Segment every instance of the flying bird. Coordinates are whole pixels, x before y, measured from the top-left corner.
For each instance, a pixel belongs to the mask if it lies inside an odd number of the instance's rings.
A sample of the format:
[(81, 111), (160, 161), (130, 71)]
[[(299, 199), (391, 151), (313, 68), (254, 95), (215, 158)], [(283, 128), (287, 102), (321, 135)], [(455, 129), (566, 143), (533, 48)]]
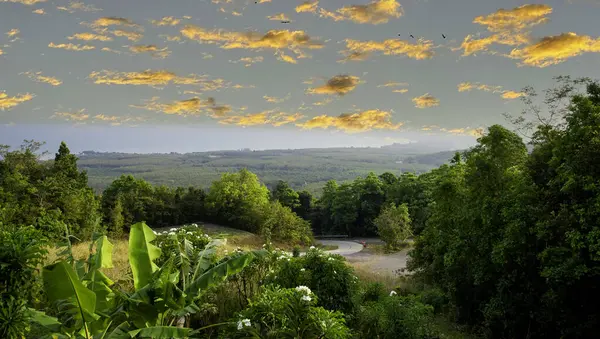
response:
[(415, 38), (414, 37), (411, 33), (410, 36), (411, 38)]
[(446, 36), (443, 34), (442, 35), (442, 36), (445, 40)]
[(401, 34), (398, 34), (398, 36), (401, 36)]
[(283, 20), (285, 21), (281, 21), (281, 23), (287, 24), (291, 22), (288, 20)]

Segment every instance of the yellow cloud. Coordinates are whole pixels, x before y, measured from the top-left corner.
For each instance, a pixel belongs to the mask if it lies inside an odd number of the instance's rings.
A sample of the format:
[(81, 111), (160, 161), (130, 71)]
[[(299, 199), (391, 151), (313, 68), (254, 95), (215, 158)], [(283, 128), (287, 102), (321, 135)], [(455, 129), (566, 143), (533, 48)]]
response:
[(395, 93), (407, 93), (408, 91), (408, 89), (397, 89), (392, 91)]
[(189, 99), (164, 104), (158, 102), (159, 98), (154, 96), (152, 99), (147, 101), (145, 104), (140, 106), (136, 105), (131, 105), (129, 107), (140, 108), (172, 115), (179, 115), (183, 116), (196, 115), (207, 113), (209, 110), (217, 112), (222, 115), (232, 109), (228, 106), (217, 106), (214, 98), (209, 98), (205, 100), (196, 97)]
[(44, 9), (40, 8), (40, 9), (33, 10), (32, 12), (35, 14), (44, 15), (46, 14)]
[(144, 118), (143, 117), (111, 116), (106, 115), (102, 114), (97, 114), (92, 118), (96, 121), (109, 122), (111, 125), (116, 126), (124, 124), (122, 123), (133, 122), (139, 122), (144, 120)]
[(181, 20), (171, 16), (167, 16), (169, 17), (164, 17), (160, 20), (151, 20), (151, 23), (157, 26), (174, 26), (178, 25), (181, 21)]
[(259, 57), (243, 57), (238, 60), (232, 61), (230, 60), (231, 63), (244, 63), (244, 67), (248, 67), (255, 63), (263, 62), (264, 60), (265, 59), (261, 56), (257, 56)]
[(394, 124), (390, 121), (391, 115), (392, 113), (374, 109), (376, 110), (368, 110), (352, 114), (348, 113), (335, 117), (333, 116), (323, 115), (315, 117), (303, 123), (297, 124), (295, 125), (305, 129), (321, 128), (326, 129), (331, 127), (351, 133), (362, 132), (368, 131), (374, 129), (386, 129), (395, 130), (399, 128), (403, 125), (402, 123)]
[(136, 45), (128, 47), (130, 51), (137, 54), (142, 53), (149, 52), (151, 53), (153, 57), (163, 59), (167, 58), (171, 53), (171, 51), (169, 51), (167, 47), (163, 48), (159, 48), (155, 45)]
[(232, 32), (221, 30), (209, 30), (193, 25), (186, 25), (181, 31), (182, 35), (187, 38), (201, 43), (214, 44), (219, 44), (221, 49), (251, 49), (255, 50), (266, 49), (272, 49), (278, 51), (286, 49), (292, 52), (299, 57), (307, 57), (301, 49), (318, 49), (324, 47), (321, 43), (312, 39), (304, 31), (274, 30), (270, 30), (264, 35), (254, 32)]
[(166, 41), (176, 42), (180, 42), (182, 38), (179, 36), (161, 35), (158, 36), (166, 39)]
[(281, 98), (264, 95), (263, 97), (267, 102), (272, 103), (279, 103), (283, 102), (291, 97), (291, 94), (288, 93), (286, 96)]
[(344, 57), (346, 58), (336, 61), (339, 63), (344, 63), (348, 61), (363, 61), (368, 59), (369, 55), (369, 53), (365, 52), (357, 52), (341, 51), (340, 53), (346, 56)]
[(341, 8), (336, 11), (338, 15), (332, 15), (332, 13), (321, 8), (321, 15), (324, 16), (329, 17), (336, 21), (343, 20), (350, 20), (357, 23), (366, 24), (379, 24), (386, 23), (391, 19), (400, 17), (403, 13), (400, 3), (395, 0), (375, 0), (365, 5), (352, 5)]
[(122, 54), (123, 52), (106, 47), (104, 47), (100, 50), (102, 51), (111, 52), (117, 54)]
[(387, 82), (387, 83), (380, 85), (376, 86), (379, 88), (380, 87), (390, 87), (405, 86), (409, 86), (409, 84), (404, 82), (403, 83), (397, 82)]
[(502, 33), (496, 34), (483, 38), (477, 39), (472, 35), (467, 35), (459, 48), (451, 48), (454, 51), (463, 49), (463, 56), (468, 56), (481, 51), (487, 52), (489, 47), (493, 44), (499, 44), (511, 46), (517, 46), (528, 43), (530, 40), (528, 34), (518, 33), (507, 33)]
[(324, 100), (320, 101), (318, 101), (311, 104), (314, 106), (323, 106), (328, 104), (332, 102), (334, 100), (330, 98), (325, 98)]
[(52, 41), (48, 46), (48, 47), (53, 48), (69, 50), (76, 51), (81, 51), (94, 50), (95, 48), (94, 46), (86, 45), (78, 45), (70, 43), (66, 44), (54, 44)]
[(21, 103), (31, 100), (34, 96), (33, 95), (28, 93), (24, 94), (19, 94), (13, 97), (9, 97), (5, 92), (0, 92), (0, 110), (5, 111), (3, 110), (8, 110), (20, 104)]
[(493, 13), (486, 16), (479, 16), (474, 19), (473, 22), (487, 27), (488, 30), (492, 32), (500, 32), (509, 30), (516, 31), (520, 31), (526, 28), (541, 24), (548, 21), (547, 15), (552, 14), (552, 9), (550, 6), (542, 4), (526, 4), (509, 10), (501, 9)]
[(417, 108), (422, 108), (420, 109), (431, 107), (439, 106), (439, 100), (428, 93), (418, 97), (413, 98), (412, 100)]
[(143, 34), (136, 32), (121, 30), (117, 29), (119, 30), (114, 30), (109, 32), (112, 34), (118, 37), (124, 37), (131, 41), (138, 41), (142, 39), (143, 38)]
[(2, 49), (0, 49), (0, 55), (3, 55), (4, 53)]
[(42, 3), (48, 1), (46, 0), (0, 0), (0, 2), (1, 2), (20, 3), (28, 6), (34, 5), (38, 3)]
[(353, 53), (361, 53), (380, 52), (386, 55), (405, 55), (410, 58), (420, 60), (432, 58), (434, 53), (432, 52), (433, 45), (431, 41), (421, 40), (414, 44), (402, 40), (392, 39), (381, 41), (359, 41), (350, 39), (346, 39), (346, 55)]
[(521, 97), (525, 95), (526, 94), (522, 92), (518, 92), (507, 90), (508, 91), (504, 91), (502, 95), (502, 98), (507, 99), (516, 99)]
[(93, 5), (87, 5), (81, 2), (73, 1), (71, 2), (70, 2), (68, 6), (58, 6), (57, 9), (69, 12), (70, 13), (75, 13), (76, 11), (89, 12), (93, 12), (102, 11), (102, 9), (97, 8)]
[(6, 33), (6, 34), (11, 41), (12, 42), (18, 40), (18, 36), (20, 32), (20, 30), (18, 29), (11, 29), (11, 30)]
[(301, 4), (297, 6), (296, 6), (295, 10), (297, 13), (306, 12), (315, 13), (319, 2), (317, 1), (306, 1)]
[(522, 92), (518, 92), (510, 90), (503, 90), (502, 86), (494, 86), (478, 83), (463, 82), (458, 85), (458, 91), (461, 92), (470, 91), (474, 89), (488, 92), (497, 93), (502, 93), (502, 98), (507, 99), (515, 99), (521, 97), (526, 94)]
[(277, 21), (290, 21), (290, 18), (285, 15), (287, 14), (283, 13), (279, 13), (279, 14), (268, 16), (266, 17), (270, 20)]
[(279, 51), (275, 54), (278, 56), (278, 60), (293, 64), (297, 64), (297, 60), (292, 57), (293, 56), (288, 55), (281, 51)]
[(359, 78), (355, 76), (345, 75), (337, 75), (328, 80), (325, 85), (313, 88), (307, 90), (307, 93), (314, 94), (327, 94), (331, 95), (334, 94), (342, 96), (354, 90), (359, 83)]
[(79, 122), (88, 120), (90, 116), (89, 114), (85, 114), (86, 109), (82, 109), (74, 112), (56, 112), (51, 118), (59, 117), (63, 118), (68, 121), (75, 121)]
[(226, 117), (219, 120), (219, 124), (233, 124), (241, 126), (272, 125), (277, 127), (280, 126), (297, 121), (303, 117), (303, 115), (299, 113), (294, 114), (290, 114), (282, 112), (275, 112), (275, 110), (268, 110), (259, 113)]
[(28, 72), (21, 73), (25, 75), (26, 75), (32, 80), (36, 82), (49, 84), (53, 86), (58, 86), (62, 84), (62, 81), (54, 77), (47, 76), (43, 76), (41, 72), (36, 72), (28, 71)]
[(467, 135), (471, 136), (478, 137), (482, 136), (484, 132), (484, 128), (472, 128), (466, 127), (468, 128), (459, 128), (451, 129), (441, 128), (440, 131), (458, 135)]
[(560, 63), (572, 57), (578, 56), (586, 52), (600, 53), (600, 38), (594, 38), (584, 35), (580, 36), (574, 33), (571, 32), (558, 35), (545, 37), (533, 44), (526, 46), (521, 49), (513, 49), (509, 55), (510, 58), (522, 60), (521, 65), (533, 66), (542, 68)]
[(203, 82), (203, 78), (197, 76), (193, 74), (187, 77), (181, 77), (172, 72), (161, 70), (156, 71), (148, 70), (141, 72), (119, 72), (105, 70), (98, 72), (92, 72), (88, 77), (93, 80), (95, 84), (122, 85), (139, 85), (158, 86), (170, 84), (189, 85), (195, 85)]
[(120, 17), (102, 17), (87, 25), (94, 28), (99, 28), (113, 26), (124, 26), (140, 28), (140, 26), (132, 21), (128, 19)]
[(91, 33), (85, 32), (87, 33), (78, 33), (71, 36), (66, 39), (72, 40), (76, 40), (75, 39), (79, 40), (88, 41), (111, 41), (114, 39), (110, 37), (103, 35)]

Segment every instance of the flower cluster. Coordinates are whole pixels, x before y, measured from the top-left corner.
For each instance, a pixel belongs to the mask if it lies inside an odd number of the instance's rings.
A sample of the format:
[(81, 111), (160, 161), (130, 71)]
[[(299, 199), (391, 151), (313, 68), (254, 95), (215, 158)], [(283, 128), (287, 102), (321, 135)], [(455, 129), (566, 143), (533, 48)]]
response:
[(308, 302), (312, 300), (311, 296), (312, 292), (307, 286), (299, 286), (295, 288), (295, 290), (300, 292), (304, 294), (303, 295), (301, 298), (302, 301), (304, 301)]
[(250, 320), (246, 318), (246, 319), (239, 320), (237, 324), (237, 329), (240, 330), (244, 327), (250, 327), (251, 325), (251, 324)]
[(190, 224), (192, 225), (187, 225), (177, 228), (172, 228), (167, 231), (159, 232), (153, 231), (157, 236), (154, 244), (162, 250), (162, 254), (157, 264), (159, 264), (179, 251), (178, 249), (185, 241), (189, 242), (194, 251), (199, 251), (205, 248), (205, 246), (213, 239), (204, 232), (197, 224)]

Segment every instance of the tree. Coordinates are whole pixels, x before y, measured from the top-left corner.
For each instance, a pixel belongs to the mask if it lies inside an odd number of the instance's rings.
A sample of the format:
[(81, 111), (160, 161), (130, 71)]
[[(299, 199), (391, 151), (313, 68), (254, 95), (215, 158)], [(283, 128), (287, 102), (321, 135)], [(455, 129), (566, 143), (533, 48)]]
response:
[(117, 197), (114, 207), (111, 208), (109, 219), (109, 225), (108, 230), (113, 238), (118, 238), (122, 237), (124, 229), (124, 222), (122, 201), (120, 197)]
[(299, 194), (290, 187), (287, 182), (280, 180), (276, 185), (271, 193), (272, 199), (281, 202), (282, 205), (288, 207), (292, 209), (296, 208), (300, 206)]
[(412, 236), (408, 206), (405, 204), (398, 206), (391, 204), (382, 209), (381, 213), (374, 221), (375, 226), (376, 224), (378, 234), (385, 243), (388, 250), (398, 249), (410, 236)]
[(206, 198), (206, 206), (209, 214), (212, 219), (225, 225), (242, 229), (252, 232), (258, 232), (261, 221), (261, 213), (265, 205), (269, 204), (269, 192), (265, 185), (260, 182), (257, 176), (246, 169), (242, 169), (237, 173), (226, 173), (222, 175), (220, 180), (213, 182)]
[(313, 211), (314, 199), (311, 193), (305, 190), (298, 193), (299, 201), (299, 205), (293, 210), (297, 215), (306, 220), (311, 220), (311, 215)]

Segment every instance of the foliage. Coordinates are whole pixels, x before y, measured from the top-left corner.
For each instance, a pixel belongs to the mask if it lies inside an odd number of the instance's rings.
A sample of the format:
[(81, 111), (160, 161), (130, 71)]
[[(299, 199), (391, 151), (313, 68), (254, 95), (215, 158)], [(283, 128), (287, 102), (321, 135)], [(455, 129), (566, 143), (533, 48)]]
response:
[(209, 244), (212, 238), (205, 233), (204, 233), (203, 229), (196, 224), (191, 224), (176, 228), (172, 228), (168, 231), (164, 231), (160, 233), (155, 232), (156, 236), (154, 243), (157, 247), (161, 249), (161, 256), (157, 259), (156, 263), (160, 266), (170, 259), (183, 253), (191, 259), (197, 258), (198, 254)]
[(388, 250), (398, 249), (412, 234), (411, 229), (411, 222), (406, 203), (396, 207), (393, 203), (384, 208), (379, 216), (374, 221), (380, 238), (385, 242)]
[(260, 228), (260, 233), (267, 241), (274, 240), (282, 241), (291, 244), (308, 244), (312, 243), (310, 223), (294, 214), (290, 208), (282, 205), (279, 201), (275, 201), (266, 206), (261, 214), (263, 219)]
[(284, 206), (289, 207), (287, 208), (294, 209), (300, 207), (300, 203), (299, 194), (290, 187), (287, 182), (280, 180), (273, 189), (271, 193), (271, 198), (280, 202)]
[(351, 267), (347, 265), (342, 257), (338, 255), (329, 255), (318, 249), (312, 248), (303, 256), (290, 258), (288, 255), (280, 255), (277, 270), (270, 274), (270, 277), (265, 281), (286, 288), (290, 288), (301, 285), (308, 286), (315, 294), (319, 299), (319, 305), (326, 309), (336, 311), (338, 310), (348, 314), (353, 308), (352, 295), (357, 287), (357, 279)]
[(243, 169), (236, 173), (227, 173), (223, 174), (220, 180), (213, 182), (206, 198), (206, 205), (209, 215), (216, 221), (252, 232), (258, 232), (261, 220), (261, 213), (263, 209), (269, 203), (269, 191), (264, 185), (260, 183), (257, 176), (247, 170)]
[(350, 332), (346, 326), (342, 313), (329, 311), (321, 307), (316, 307), (318, 299), (306, 286), (299, 286), (295, 288), (284, 289), (277, 287), (267, 287), (264, 292), (250, 302), (250, 306), (241, 312), (225, 334), (229, 338), (307, 338), (322, 338), (337, 339), (350, 338)]

